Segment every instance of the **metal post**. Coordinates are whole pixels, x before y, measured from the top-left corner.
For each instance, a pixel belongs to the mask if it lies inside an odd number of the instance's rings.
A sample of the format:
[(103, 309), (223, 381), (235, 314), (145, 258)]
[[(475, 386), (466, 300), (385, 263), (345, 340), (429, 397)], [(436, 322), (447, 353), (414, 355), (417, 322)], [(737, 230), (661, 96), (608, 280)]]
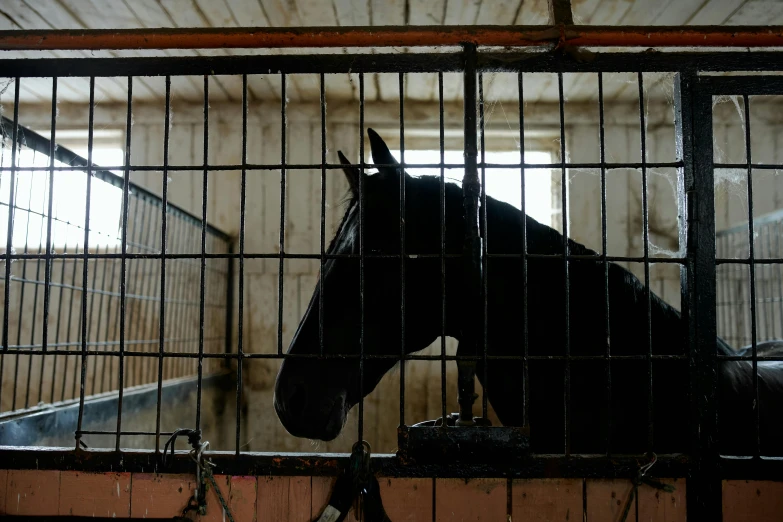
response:
[[(463, 246), (463, 269), (464, 287), (462, 309), (462, 322), (463, 328), (458, 350), (460, 355), (476, 355), (480, 353), (479, 346), (483, 330), (481, 323), (483, 317), (480, 308), (482, 273), (482, 242), (479, 225), (479, 200), (481, 189), (477, 167), (476, 85), (477, 77), (476, 69), (477, 55), (476, 46), (472, 44), (464, 44), (465, 63), (463, 76), (464, 82), (464, 172), (463, 185), (465, 221), (465, 238)], [(458, 369), (458, 389), (460, 410), (457, 424), (461, 426), (474, 424), (472, 407), (476, 397), (474, 379), (477, 361), (459, 359), (457, 363)]]
[(694, 95), (693, 89), (697, 80), (694, 74), (684, 73), (677, 76), (675, 84), (675, 118), (678, 159), (684, 160), (681, 175), (684, 190), (681, 191), (680, 241), (686, 241), (686, 265), (681, 276), (682, 290), (683, 316), (686, 320), (689, 350), (691, 415), (693, 420), (691, 427), (693, 464), (688, 478), (687, 499), (688, 518), (695, 520), (721, 520), (722, 501), (720, 481), (716, 472), (718, 455), (715, 449), (715, 437), (717, 428), (715, 403), (717, 379), (716, 368), (716, 311), (715, 304), (716, 288), (714, 190), (713, 181), (712, 96)]

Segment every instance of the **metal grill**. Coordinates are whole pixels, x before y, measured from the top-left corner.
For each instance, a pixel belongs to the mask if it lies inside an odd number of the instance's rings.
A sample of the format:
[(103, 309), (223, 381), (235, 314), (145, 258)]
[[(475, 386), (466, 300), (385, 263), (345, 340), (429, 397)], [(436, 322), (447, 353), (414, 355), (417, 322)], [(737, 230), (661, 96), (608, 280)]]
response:
[[(157, 355), (160, 347), (177, 354), (223, 354), (227, 348), (226, 327), (230, 281), (226, 260), (198, 260), (184, 254), (206, 245), (212, 252), (229, 253), (229, 236), (174, 205), (164, 203), (159, 197), (123, 178), (121, 166), (108, 170), (56, 143), (56, 119), (53, 115), (50, 139), (18, 124), (18, 102), (13, 119), (2, 117), (2, 214), (3, 274), (3, 351), (0, 355), (0, 375), (4, 376), (0, 393), (1, 412), (8, 418), (45, 404), (81, 402), (81, 409), (86, 397), (137, 387), (202, 373), (198, 360), (172, 356), (164, 360)], [(112, 435), (121, 434), (121, 398), (116, 431), (83, 431), (85, 435)], [(160, 259), (163, 245), (174, 258), (167, 261), (165, 277)], [(216, 360), (206, 367), (210, 373), (221, 367)], [(92, 153), (93, 128), (90, 124), (89, 148)]]
[[(14, 77), (47, 76), (86, 76), (128, 77), (126, 165), (105, 167), (122, 171), (122, 210), (119, 250), (100, 251), (86, 231), (80, 252), (12, 252), (11, 238), (4, 258), (7, 282), (21, 262), (42, 264), (43, 315), (51, 318), (57, 285), (80, 287), (82, 317), (88, 318), (91, 301), (113, 297), (119, 321), (117, 339), (101, 330), (110, 320), (78, 322), (82, 331), (51, 341), (61, 329), (55, 325), (22, 347), (12, 344), (10, 285), (6, 287), (3, 356), (77, 357), (83, 401), (90, 360), (102, 356), (118, 362), (119, 382), (137, 384), (158, 378), (158, 422), (161, 405), (160, 383), (169, 371), (196, 372), (200, 381), (206, 360), (234, 361), (237, 412), (242, 411), (244, 363), (274, 360), (358, 361), (360, 377), (372, 363), (399, 360), (401, 452), (406, 458), (386, 457), (374, 459), (375, 470), (389, 475), (486, 476), (522, 477), (543, 476), (634, 477), (641, 456), (616, 455), (606, 429), (599, 455), (584, 455), (571, 449), (573, 403), (581, 398), (573, 377), (584, 362), (596, 362), (602, 392), (595, 402), (613, 401), (612, 383), (622, 377), (614, 370), (613, 361), (635, 362), (644, 389), (634, 410), (642, 419), (647, 448), (656, 441), (653, 382), (658, 362), (669, 362), (687, 375), (689, 430), (686, 454), (660, 455), (655, 471), (659, 476), (688, 477), (689, 510), (696, 514), (720, 511), (720, 477), (764, 477), (780, 472), (780, 462), (760, 458), (757, 414), (752, 459), (722, 459), (717, 455), (716, 420), (717, 381), (715, 267), (730, 262), (716, 257), (713, 167), (751, 168), (750, 141), (745, 165), (718, 165), (712, 159), (712, 95), (744, 95), (746, 109), (748, 93), (783, 92), (782, 82), (759, 77), (704, 78), (702, 71), (781, 70), (777, 54), (605, 54), (583, 61), (552, 54), (530, 55), (481, 51), (467, 44), (461, 52), (388, 55), (317, 55), (168, 59), (2, 60), (0, 68)], [(397, 261), (403, 297), (412, 276), (408, 268), (406, 198), (412, 198), (401, 182), (399, 208), (403, 217), (392, 232), (401, 248), (387, 255), (365, 250), (365, 207), (359, 196), (357, 248), (349, 253), (330, 253), (325, 232), (326, 179), (344, 165), (327, 163), (325, 78), (332, 73), (358, 75), (358, 170), (399, 166), (369, 163), (364, 144), (366, 76), (378, 73), (395, 74), (401, 87), (406, 76), (419, 73), (438, 74), (440, 152), (444, 150), (443, 74), (463, 74), (465, 165), (414, 165), (405, 162), (405, 96), (399, 98), (399, 141), (403, 168), (428, 167), (443, 170), (464, 167), (465, 242), (463, 252), (447, 252), (443, 197), (439, 211), (440, 241), (431, 252), (414, 256), (440, 262), (441, 288), (446, 288), (445, 266), (450, 259), (467, 261), (460, 289), (468, 297), (460, 309), (465, 347), (457, 356), (447, 356), (444, 342), (439, 355), (410, 355), (404, 333), (410, 326), (404, 297), (397, 305), (402, 343), (392, 354), (370, 354), (364, 338), (365, 274), (374, 260)], [(426, 456), (406, 451), (405, 443), (423, 442), (405, 411), (406, 360), (439, 363), (444, 384), (446, 366), (455, 361), (469, 373), (483, 363), (482, 380), (491, 390), (490, 361), (522, 362), (525, 385), (541, 361), (562, 366), (562, 428), (557, 455), (526, 454), (515, 460), (501, 453), (478, 464), (455, 464), (454, 455), (443, 455), (422, 467), (415, 461)], [(522, 212), (524, 208), (524, 175), (531, 169), (554, 169), (560, 173), (564, 236), (569, 236), (569, 171), (592, 168), (600, 176), (601, 244), (595, 253), (578, 253), (564, 240), (555, 253), (528, 253), (527, 227), (523, 226), (519, 253), (494, 252), (482, 180), (485, 168), (508, 168), (521, 173)], [(516, 165), (486, 164), (484, 75), (495, 70), (516, 74), (520, 99), (526, 74), (551, 72), (557, 84), (560, 158), (544, 165), (526, 163), (523, 145)], [(316, 347), (311, 354), (283, 354), (284, 274), (290, 260), (315, 260), (322, 276), (331, 260), (349, 260), (357, 262), (360, 336), (358, 353), (329, 353), (324, 346), (324, 279), (315, 282), (320, 313)], [(546, 261), (564, 272), (563, 286), (553, 285), (552, 292), (564, 297), (565, 315), (553, 336), (563, 336), (564, 353), (537, 355), (525, 335), (516, 355), (490, 354), (488, 289), (494, 259), (515, 259), (523, 279), (521, 325), (526, 334), (528, 314), (541, 296), (527, 294), (530, 265)], [(601, 266), (605, 275), (598, 306), (608, 306), (610, 262), (638, 264), (644, 285), (646, 344), (632, 353), (617, 353), (608, 341), (597, 355), (576, 352), (579, 340), (571, 335), (570, 300), (578, 287), (580, 266)], [(163, 172), (193, 170), (192, 166), (169, 164), (170, 78), (181, 75), (203, 75), (203, 113), (202, 216), (194, 219), (169, 209), (165, 182), (160, 203), (147, 196), (133, 196), (128, 173), (136, 168)], [(164, 164), (139, 167), (129, 163), (134, 79), (141, 75), (166, 77)], [(606, 154), (604, 76), (618, 71), (634, 73), (633, 88), (638, 90), (639, 161), (611, 161)], [(268, 354), (247, 350), (244, 327), (246, 267), (254, 259), (277, 263), (277, 344)], [(243, 82), (240, 164), (209, 163), (210, 75), (237, 75)], [(287, 88), (291, 75), (317, 74), (320, 94), (320, 162), (292, 164), (288, 158)], [(595, 74), (600, 137), (598, 161), (568, 161), (564, 80), (571, 73)], [(642, 252), (638, 255), (612, 255), (607, 248), (609, 172), (622, 169), (637, 172), (641, 188)], [(248, 78), (255, 75), (274, 76), (281, 85), (279, 162), (249, 163), (248, 154)], [(654, 265), (676, 266), (682, 273), (681, 304), (686, 326), (682, 338), (685, 354), (653, 354), (653, 321), (649, 280)], [(675, 72), (676, 158), (662, 162), (648, 162), (644, 81), (646, 72)], [(296, 170), (320, 171), (320, 252), (290, 253), (286, 233), (287, 192)], [(274, 173), (280, 180), (279, 251), (256, 252), (246, 249), (247, 181), (252, 172)], [(653, 168), (677, 171), (680, 251), (670, 256), (653, 256), (650, 250), (648, 178)], [(242, 415), (236, 414), (234, 451), (213, 458), (225, 473), (333, 474), (345, 457), (282, 458), (241, 453)], [(208, 187), (215, 172), (240, 172), (240, 226), (236, 253), (207, 226)], [(128, 452), (90, 461), (99, 469), (149, 469), (158, 465), (159, 444), (154, 452)], [(232, 325), (232, 268), (236, 263), (238, 295), (235, 350), (223, 350), (226, 324)], [(109, 261), (118, 264), (119, 292), (113, 278), (99, 292), (90, 278), (101, 278)], [(520, 428), (530, 428), (529, 416), (536, 400), (527, 388), (522, 395)], [(26, 466), (37, 456), (3, 449), (2, 456), (13, 466)], [(130, 378), (131, 361), (136, 359), (157, 364), (158, 371)], [(160, 321), (149, 332), (134, 329), (134, 317), (154, 317)], [(439, 442), (454, 434), (447, 428), (418, 427)], [(58, 279), (56, 272), (70, 261), (82, 278)], [(501, 442), (506, 428), (483, 428), (487, 441)], [(358, 440), (364, 439), (364, 400), (358, 400)], [(519, 143), (525, 144), (524, 103), (519, 102)], [(755, 289), (759, 282), (750, 276), (751, 317), (757, 316)], [(757, 368), (758, 331), (754, 330), (752, 355), (743, 356)], [(12, 144), (20, 141), (17, 113), (9, 130)], [(14, 166), (4, 167), (14, 188), (22, 173)], [(441, 294), (441, 338), (445, 337), (446, 293)], [(76, 453), (58, 452), (59, 464), (79, 461)], [(51, 176), (79, 168), (50, 166), (41, 170)], [(181, 454), (172, 470), (189, 470), (192, 464)], [(8, 211), (28, 212), (15, 193)], [(472, 417), (472, 401), (460, 404), (462, 417)], [(740, 263), (754, 266), (759, 255), (752, 250)], [(193, 426), (203, 428), (200, 396)], [(197, 249), (178, 249), (178, 241), (196, 241)], [(488, 396), (482, 395), (482, 417), (489, 417)], [(75, 343), (79, 356), (55, 343)], [(88, 181), (100, 174), (87, 161)], [(441, 415), (448, 415), (445, 390), (441, 397)], [(609, 321), (596, 327), (611, 339)], [(472, 394), (473, 376), (459, 385)], [(169, 286), (179, 270), (184, 281)], [(153, 434), (158, 442), (162, 434), (159, 421)], [(173, 298), (179, 288), (194, 293)], [(363, 397), (364, 378), (359, 377), (359, 397)], [(756, 372), (752, 381), (758, 397), (759, 384)], [(56, 223), (56, 212), (42, 213)], [(359, 195), (368, 188), (359, 180)], [(86, 434), (78, 425), (77, 440)], [(57, 136), (53, 126), (50, 150)], [(143, 305), (134, 313), (131, 303)]]
[[(783, 234), (783, 212), (774, 212), (755, 219), (753, 232), (754, 254), (759, 261), (755, 268), (754, 281), (756, 298), (754, 303), (755, 317), (751, 316), (750, 293), (750, 279), (747, 266), (732, 264), (720, 265), (717, 272), (718, 280), (717, 284), (718, 298), (717, 308), (718, 331), (732, 346), (747, 346), (753, 344), (753, 334), (751, 325), (755, 325), (755, 335), (757, 339), (783, 339), (783, 274), (781, 265), (776, 263), (764, 263), (766, 259), (783, 258), (783, 252), (780, 239)], [(737, 259), (749, 256), (748, 241), (748, 226), (746, 224), (717, 232), (716, 236), (717, 254), (719, 258)]]

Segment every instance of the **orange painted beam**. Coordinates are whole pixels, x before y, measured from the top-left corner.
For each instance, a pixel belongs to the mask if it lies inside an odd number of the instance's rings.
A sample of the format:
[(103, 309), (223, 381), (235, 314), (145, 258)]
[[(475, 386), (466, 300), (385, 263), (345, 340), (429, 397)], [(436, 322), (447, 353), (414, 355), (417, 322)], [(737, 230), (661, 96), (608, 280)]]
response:
[(783, 47), (783, 26), (730, 26), (666, 27), (634, 26), (574, 26), (416, 26), (264, 28), (201, 28), (105, 30), (62, 30), (0, 31), (0, 50), (198, 49), (219, 48), (312, 48), (379, 47), (456, 46), (465, 43), (473, 43), (479, 46), (526, 47), (562, 42), (577, 46), (594, 47)]

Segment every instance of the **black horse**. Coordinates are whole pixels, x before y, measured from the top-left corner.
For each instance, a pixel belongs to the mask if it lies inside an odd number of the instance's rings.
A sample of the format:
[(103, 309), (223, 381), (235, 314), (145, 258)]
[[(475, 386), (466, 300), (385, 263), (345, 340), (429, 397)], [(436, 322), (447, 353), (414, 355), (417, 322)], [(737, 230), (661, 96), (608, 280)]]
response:
[[(691, 422), (686, 324), (678, 312), (651, 292), (648, 330), (648, 300), (644, 286), (633, 274), (616, 264), (593, 259), (569, 261), (568, 323), (563, 259), (530, 257), (527, 264), (527, 322), (523, 321), (523, 271), (519, 255), (487, 258), (488, 354), (521, 356), (526, 341), (529, 352), (528, 382), (531, 447), (535, 453), (562, 453), (568, 443), (571, 453), (605, 453), (609, 442), (611, 453), (688, 452)], [(445, 211), (445, 253), (460, 254), (464, 240), (463, 195), (461, 188), (433, 177), (413, 177), (394, 167), (379, 168), (377, 175), (362, 174), (339, 153), (352, 192), (345, 215), (327, 253), (359, 255), (361, 241), (365, 255), (361, 288), (359, 256), (324, 261), (322, 297), (318, 285), (287, 353), (297, 354), (351, 354), (354, 358), (299, 358), (284, 360), (277, 376), (274, 405), (283, 426), (294, 436), (331, 441), (340, 433), (349, 410), (374, 389), (381, 379), (398, 361), (403, 344), (401, 306), (404, 302), (404, 350), (409, 354), (429, 346), (441, 333), (459, 339), (461, 334), (462, 263), (458, 256), (445, 258), (445, 325), (441, 325), (441, 200)], [(760, 408), (761, 454), (781, 454), (783, 379), (783, 363), (759, 362), (759, 404), (754, 399), (751, 363), (726, 360), (719, 368), (719, 440), (723, 452), (742, 455), (753, 454), (755, 407)], [(528, 253), (563, 255), (563, 235), (507, 204), (486, 197), (487, 229), (484, 234), (489, 254), (521, 254), (522, 226), (526, 227)], [(476, 373), (502, 425), (523, 425), (523, 362), (491, 359), (486, 369), (479, 363)], [(374, 164), (398, 165), (379, 135), (368, 128)], [(400, 262), (400, 193), (403, 174), (405, 193), (405, 263)], [(783, 353), (783, 341), (758, 345), (759, 356)], [(570, 255), (598, 256), (595, 252), (572, 240), (567, 241)], [(389, 357), (364, 360), (361, 387), (358, 355), (363, 345), (364, 353)], [(718, 354), (738, 354), (720, 339), (716, 341)], [(546, 358), (566, 354), (566, 330), (572, 359), (568, 370), (563, 358)], [(579, 357), (606, 355), (608, 341), (612, 360), (587, 360)], [(361, 177), (364, 221), (360, 230), (359, 190)], [(656, 359), (622, 357), (647, 354), (650, 348)], [(363, 331), (359, 321), (363, 299)], [(652, 410), (647, 392), (652, 385)], [(607, 364), (611, 364), (611, 382), (608, 378)]]

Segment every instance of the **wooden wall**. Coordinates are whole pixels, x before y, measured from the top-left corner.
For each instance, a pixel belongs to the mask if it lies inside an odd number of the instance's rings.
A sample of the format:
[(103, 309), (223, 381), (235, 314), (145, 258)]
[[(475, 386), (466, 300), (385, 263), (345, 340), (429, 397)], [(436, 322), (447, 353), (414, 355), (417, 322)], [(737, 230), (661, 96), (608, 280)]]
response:
[[(513, 480), (486, 478), (472, 479), (388, 478), (380, 477), (379, 483), (385, 510), (393, 521), (488, 521), (509, 520), (564, 521), (582, 519), (589, 521), (619, 521), (631, 488), (629, 480), (567, 479), (541, 479)], [(33, 516), (95, 516), (121, 518), (167, 518), (180, 515), (195, 487), (194, 475), (160, 475), (145, 473), (87, 473), (72, 471), (46, 471), (0, 470), (0, 515)], [(334, 483), (331, 477), (265, 477), (216, 475), (215, 479), (235, 520), (254, 522), (309, 522), (319, 515), (325, 506)], [(758, 522), (777, 521), (783, 505), (783, 483), (762, 481), (723, 481), (723, 521), (728, 522), (751, 520)], [(638, 509), (639, 520), (662, 522), (684, 521), (686, 517), (686, 484), (684, 480), (662, 479), (676, 488), (673, 493), (663, 493), (643, 485), (639, 490)], [(220, 521), (226, 518), (215, 492), (209, 487), (206, 514), (197, 518), (203, 521)], [(346, 520), (357, 521), (352, 510)], [(635, 520), (633, 507), (629, 519)]]
[[(278, 363), (255, 361), (247, 363), (244, 375), (244, 409), (240, 442), (242, 450), (275, 451), (348, 451), (356, 433), (355, 410), (340, 438), (329, 443), (317, 444), (287, 436), (272, 408), (272, 391)], [(201, 215), (204, 150), (203, 107), (175, 101), (172, 106), (169, 164), (194, 166), (190, 171), (169, 171), (168, 192), (170, 201)], [(247, 353), (272, 353), (278, 351), (278, 259), (244, 261), (243, 349)], [(641, 172), (635, 169), (607, 170), (607, 254), (640, 257), (643, 253)], [(318, 254), (320, 246), (321, 171), (289, 169), (286, 188), (285, 252)], [(280, 246), (280, 173), (273, 168), (246, 172), (246, 253), (278, 253)], [(566, 172), (570, 236), (596, 250), (601, 248), (600, 169), (576, 167)], [(647, 169), (651, 255), (668, 256), (679, 251), (677, 240), (676, 171), (672, 167)], [(393, 370), (366, 400), (365, 435), (377, 453), (395, 451), (400, 374)], [(605, 106), (605, 154), (607, 162), (638, 162), (642, 158), (638, 103), (616, 102)], [(286, 148), (288, 164), (319, 164), (321, 153), (321, 124), (318, 104), (290, 103), (286, 111)], [(284, 265), (282, 348), (285, 352), (317, 282), (317, 261), (289, 260)], [(258, 164), (280, 163), (282, 122), (279, 103), (251, 104), (248, 115), (247, 162)], [(569, 162), (592, 163), (600, 161), (598, 104), (565, 103), (566, 153)], [(241, 163), (242, 121), (238, 104), (211, 104), (207, 161), (211, 164), (237, 165)], [(406, 369), (406, 423), (436, 418), (440, 413), (439, 364), (415, 360)], [(241, 175), (239, 170), (211, 171), (208, 176), (207, 219), (236, 238), (239, 232)], [(134, 104), (132, 135), (132, 164), (159, 165), (163, 162), (163, 104)], [(326, 128), (327, 162), (337, 163), (336, 150), (343, 150), (349, 158), (358, 158), (359, 104), (327, 102)], [(647, 162), (673, 162), (676, 156), (671, 104), (651, 102), (645, 108)], [(559, 106), (543, 103), (524, 106), (527, 149), (548, 150), (559, 156)], [(752, 107), (754, 160), (780, 161), (777, 143), (783, 137), (778, 120), (780, 106)], [(513, 151), (518, 144), (518, 108), (487, 99), (487, 146)], [(437, 104), (405, 102), (406, 147), (433, 146), (431, 130), (438, 120)], [(716, 106), (716, 145), (732, 162), (743, 150), (742, 123), (732, 102)], [(742, 177), (721, 177), (717, 181), (716, 194), (718, 229), (742, 221)], [(341, 219), (346, 186), (341, 171), (326, 171), (325, 204), (326, 243)], [(365, 125), (378, 129), (393, 148), (399, 132), (399, 103), (367, 103)], [(783, 180), (772, 170), (754, 181), (756, 215), (783, 207)], [(651, 268), (652, 289), (675, 307), (679, 307), (679, 275), (676, 266), (657, 264)], [(124, 127), (125, 106), (103, 105), (96, 108), (96, 122), (107, 128)], [(163, 183), (159, 170), (132, 172), (131, 180), (159, 194)], [(443, 117), (447, 130), (461, 131), (462, 106), (447, 103)], [(60, 105), (59, 121), (81, 121), (83, 106)], [(455, 371), (448, 372), (448, 409), (456, 411)], [(233, 449), (233, 436), (210, 438), (214, 449)], [(23, 107), (21, 121), (29, 124), (37, 118), (34, 110)], [(461, 138), (449, 138), (447, 147), (461, 147)], [(643, 264), (635, 263), (628, 267), (642, 277)], [(455, 353), (455, 342), (447, 340), (447, 353)], [(438, 342), (424, 353), (441, 353)], [(236, 415), (231, 404), (227, 415)], [(226, 403), (234, 404), (230, 393)]]

